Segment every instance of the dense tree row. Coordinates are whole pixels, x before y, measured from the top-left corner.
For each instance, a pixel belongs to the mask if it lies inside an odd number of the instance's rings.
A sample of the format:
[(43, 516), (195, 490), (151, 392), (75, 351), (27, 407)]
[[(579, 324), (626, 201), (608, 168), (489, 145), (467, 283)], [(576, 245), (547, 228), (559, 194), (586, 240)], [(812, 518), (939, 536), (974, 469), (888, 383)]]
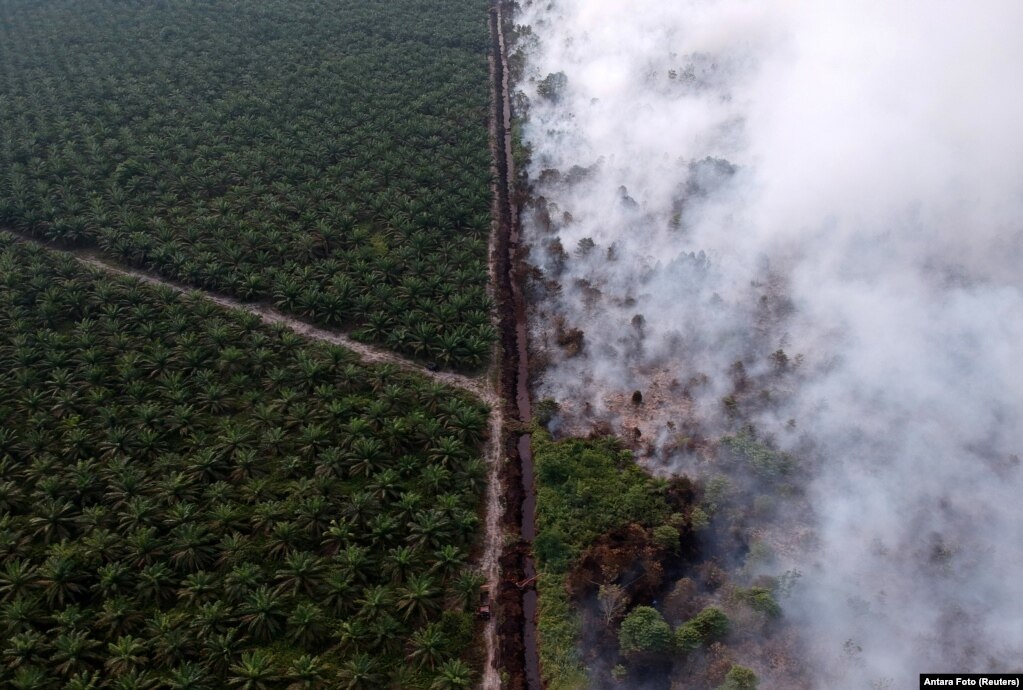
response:
[(70, 257), (19, 244), (0, 234), (0, 687), (21, 689), (148, 688), (463, 688), (471, 683), (467, 652), (473, 637), (471, 607), (481, 580), (467, 565), (485, 473), (478, 451), (486, 425), (486, 409), (445, 387), (381, 366), (364, 368), (347, 349), (306, 344), (287, 329), (265, 327), (252, 315), (223, 310), (202, 299), (90, 272)]
[(163, 0), (156, 2), (93, 0), (0, 0), (0, 224), (50, 240), (96, 246), (118, 259), (200, 287), (273, 303), (289, 312), (325, 325), (351, 327), (357, 337), (382, 343), (407, 354), (451, 366), (476, 367), (486, 359), (494, 334), (488, 315), (486, 245), (489, 229), (490, 165), (487, 141), (486, 3), (481, 0), (354, 0), (340, 4), (326, 0)]

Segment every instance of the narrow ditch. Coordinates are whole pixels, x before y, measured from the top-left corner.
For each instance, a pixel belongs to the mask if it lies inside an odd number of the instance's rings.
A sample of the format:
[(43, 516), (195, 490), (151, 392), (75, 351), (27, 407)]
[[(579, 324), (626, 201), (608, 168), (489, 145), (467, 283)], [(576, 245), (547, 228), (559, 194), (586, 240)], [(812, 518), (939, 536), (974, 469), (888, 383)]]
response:
[(500, 560), (503, 577), (497, 591), (499, 648), (496, 662), (504, 673), (506, 690), (541, 690), (542, 684), (538, 654), (536, 568), (531, 546), (536, 534), (535, 514), (536, 504), (530, 434), (525, 432), (532, 417), (528, 379), (528, 335), (525, 300), (520, 288), (521, 254), (519, 218), (513, 200), (514, 169), (509, 82), (501, 0), (493, 0), (490, 12), (491, 49), (493, 55), (495, 146), (494, 156), (498, 174), (497, 196), (498, 232), (492, 259), (495, 265), (495, 293), (498, 305), (501, 348), (500, 388), (505, 419), (509, 421), (504, 435), (506, 460), (501, 479), (506, 497), (504, 521), (509, 534), (518, 534), (518, 539), (505, 545)]

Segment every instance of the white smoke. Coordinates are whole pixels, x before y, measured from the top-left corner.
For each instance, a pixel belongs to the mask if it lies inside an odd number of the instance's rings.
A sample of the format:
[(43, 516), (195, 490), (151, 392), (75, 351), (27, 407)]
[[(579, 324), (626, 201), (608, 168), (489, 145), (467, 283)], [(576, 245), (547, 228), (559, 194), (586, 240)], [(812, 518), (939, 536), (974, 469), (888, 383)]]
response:
[[(909, 687), (923, 670), (976, 671), (1011, 667), (1023, 659), (1023, 488), (1017, 455), (1023, 454), (1023, 168), (1023, 4), (1015, 0), (789, 1), (765, 3), (737, 0), (556, 0), (525, 5), (516, 22), (532, 27), (522, 88), (531, 102), (524, 136), (532, 149), (531, 178), (548, 211), (525, 215), (533, 261), (562, 288), (541, 307), (536, 343), (544, 345), (558, 315), (585, 332), (583, 352), (568, 358), (556, 345), (539, 393), (560, 400), (573, 414), (610, 415), (608, 392), (642, 390), (705, 373), (711, 381), (693, 388), (691, 414), (711, 429), (724, 429), (720, 397), (728, 392), (728, 365), (744, 359), (755, 376), (775, 349), (804, 354), (799, 380), (782, 405), (757, 414), (757, 424), (784, 445), (806, 434), (814, 440), (814, 481), (807, 487), (817, 519), (815, 544), (789, 556), (805, 576), (787, 613), (803, 627), (820, 688)], [(645, 422), (644, 437), (664, 438), (664, 426), (680, 409), (667, 405)], [(545, 76), (563, 72), (564, 87), (546, 98)], [(550, 247), (557, 237), (568, 258)]]

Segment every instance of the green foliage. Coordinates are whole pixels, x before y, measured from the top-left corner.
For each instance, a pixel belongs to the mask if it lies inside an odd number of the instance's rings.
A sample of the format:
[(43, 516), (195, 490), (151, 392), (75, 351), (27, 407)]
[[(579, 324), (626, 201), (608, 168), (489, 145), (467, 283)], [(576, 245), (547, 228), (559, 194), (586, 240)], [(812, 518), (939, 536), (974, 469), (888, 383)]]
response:
[(726, 636), (729, 628), (729, 621), (726, 615), (719, 609), (715, 607), (706, 607), (695, 616), (675, 630), (675, 643), (677, 648), (684, 652), (689, 652)]
[(706, 528), (710, 525), (710, 517), (704, 509), (698, 506), (694, 506), (690, 514), (689, 522), (691, 527), (695, 532)]
[(757, 676), (752, 670), (738, 665), (733, 665), (726, 675), (725, 682), (715, 690), (756, 690), (759, 683)]
[(539, 562), (543, 564), (545, 568), (551, 571), (560, 573), (566, 571), (572, 554), (564, 534), (555, 527), (538, 533), (533, 544), (534, 553)]
[(542, 572), (538, 579), (538, 590), (541, 594), (538, 621), (539, 648), (541, 667), (548, 690), (583, 690), (588, 684), (576, 645), (580, 630), (579, 614), (574, 610), (565, 590), (564, 575)]
[(738, 594), (741, 600), (751, 607), (754, 610), (764, 614), (771, 618), (776, 618), (781, 616), (782, 612), (781, 608), (775, 599), (770, 589), (763, 587), (754, 586), (748, 589), (739, 591)]
[(773, 556), (773, 551), (768, 543), (760, 539), (755, 539), (750, 543), (748, 552), (745, 557), (744, 568), (747, 572), (751, 573), (761, 568), (772, 560)]
[(273, 304), (281, 310), (324, 325), (352, 328), (354, 335), (445, 366), (476, 367), (487, 359), (494, 336), (486, 290), (491, 172), (488, 144), (487, 4), (481, 0), (346, 0), (223, 0), (143, 2), (96, 0), (6, 0), (3, 4), (4, 41), (0, 41), (0, 121), (0, 224), (44, 239), (97, 248), (112, 257), (194, 286)]
[(766, 479), (778, 479), (792, 471), (794, 464), (793, 459), (790, 455), (773, 450), (758, 440), (752, 430), (748, 428), (735, 435), (726, 436), (721, 439), (722, 446), (729, 450), (736, 456), (746, 462), (759, 477)]
[(546, 426), (550, 421), (559, 411), (559, 405), (554, 399), (546, 398), (541, 400), (534, 405), (534, 416), (537, 422), (541, 425)]
[(533, 434), (533, 451), (537, 477), (537, 517), (538, 533), (536, 551), (540, 565), (554, 572), (562, 572), (576, 555), (600, 535), (612, 529), (633, 523), (650, 527), (665, 522), (670, 512), (661, 487), (636, 465), (628, 451), (623, 451), (614, 439), (567, 439), (554, 441), (546, 431), (536, 428)]
[(695, 626), (684, 624), (675, 629), (675, 645), (678, 650), (685, 653), (696, 650), (704, 644), (703, 636)]
[(471, 668), (460, 660), (454, 659), (446, 662), (440, 667), (430, 686), (430, 690), (462, 690), (472, 687), (473, 675)]
[(440, 623), (440, 630), (447, 642), (447, 650), (449, 654), (456, 655), (462, 650), (467, 649), (473, 642), (475, 630), (473, 614), (463, 611), (455, 611), (447, 610), (442, 613)]
[(652, 529), (652, 537), (655, 544), (661, 548), (674, 553), (679, 551), (681, 535), (677, 528), (670, 525), (660, 525)]
[(728, 499), (732, 493), (733, 489), (731, 482), (726, 476), (718, 475), (710, 478), (705, 483), (703, 508), (708, 516), (713, 516)]
[(524, 122), (523, 118), (515, 112), (515, 107), (513, 104), (513, 112), (511, 132), (512, 150), (513, 160), (515, 169), (522, 175), (528, 168), (532, 152), (530, 147), (523, 134)]
[[(547, 432), (535, 424), (532, 436), (532, 445), (537, 481), (537, 536), (534, 542), (534, 552), (541, 570), (539, 624), (541, 664), (549, 690), (581, 690), (588, 683), (575, 646), (580, 635), (578, 614), (572, 610), (565, 591), (565, 573), (576, 556), (600, 535), (610, 530), (635, 522), (650, 527), (667, 521), (670, 511), (661, 486), (635, 465), (629, 452), (622, 450), (615, 439), (568, 439), (554, 441)], [(672, 634), (668, 628), (669, 645)]]
[(619, 644), (620, 650), (624, 655), (645, 654), (662, 654), (668, 652), (672, 645), (672, 633), (669, 625), (657, 610), (647, 606), (637, 606), (623, 619), (619, 632)]
[[(472, 619), (461, 611), (442, 611), (466, 575), (461, 564), (476, 534), (484, 468), (477, 458), (487, 410), (466, 396), (385, 365), (364, 367), (354, 354), (339, 347), (307, 344), (284, 327), (266, 327), (246, 313), (223, 310), (205, 299), (94, 272), (69, 256), (14, 242), (11, 235), (0, 232), (0, 624), (26, 678), (37, 670), (47, 678), (40, 687), (59, 687), (95, 676), (125, 678), (138, 674), (170, 680), (170, 687), (317, 688), (339, 676), (342, 687), (372, 687), (411, 663), (431, 683), (443, 664), (463, 653), (472, 641)], [(433, 625), (437, 664), (405, 658), (416, 632)], [(464, 669), (448, 666), (443, 687), (461, 687)]]
[(695, 628), (699, 630), (705, 641), (710, 641), (722, 638), (727, 634), (729, 623), (726, 615), (719, 609), (715, 607), (707, 607), (689, 621)]

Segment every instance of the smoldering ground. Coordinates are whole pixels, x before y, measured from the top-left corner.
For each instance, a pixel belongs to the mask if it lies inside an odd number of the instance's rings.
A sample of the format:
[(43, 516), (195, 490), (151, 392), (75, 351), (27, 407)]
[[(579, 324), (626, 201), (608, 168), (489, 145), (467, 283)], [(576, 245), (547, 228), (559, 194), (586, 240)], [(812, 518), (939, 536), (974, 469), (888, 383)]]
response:
[[(1023, 180), (1022, 5), (1016, 2), (790, 0), (786, 2), (559, 0), (524, 4), (516, 21), (532, 30), (519, 42), (526, 62), (520, 86), (529, 102), (524, 135), (533, 155), (529, 171), (535, 200), (525, 218), (532, 259), (548, 284), (538, 304), (534, 344), (550, 359), (538, 392), (564, 404), (559, 424), (572, 431), (603, 418), (619, 433), (640, 426), (652, 466), (697, 473), (698, 455), (675, 452), (669, 441), (686, 418), (710, 437), (727, 432), (737, 423), (723, 402), (735, 388), (735, 362), (770, 401), (740, 411), (783, 450), (812, 445), (806, 473), (815, 537), (784, 553), (776, 565), (804, 573), (785, 610), (802, 631), (821, 688), (901, 687), (922, 670), (977, 671), (1009, 668), (1023, 656), (1023, 514), (1018, 454), (1023, 453), (1023, 277)], [(630, 392), (661, 390), (660, 402), (628, 420)], [(798, 374), (776, 378), (779, 350)]]

